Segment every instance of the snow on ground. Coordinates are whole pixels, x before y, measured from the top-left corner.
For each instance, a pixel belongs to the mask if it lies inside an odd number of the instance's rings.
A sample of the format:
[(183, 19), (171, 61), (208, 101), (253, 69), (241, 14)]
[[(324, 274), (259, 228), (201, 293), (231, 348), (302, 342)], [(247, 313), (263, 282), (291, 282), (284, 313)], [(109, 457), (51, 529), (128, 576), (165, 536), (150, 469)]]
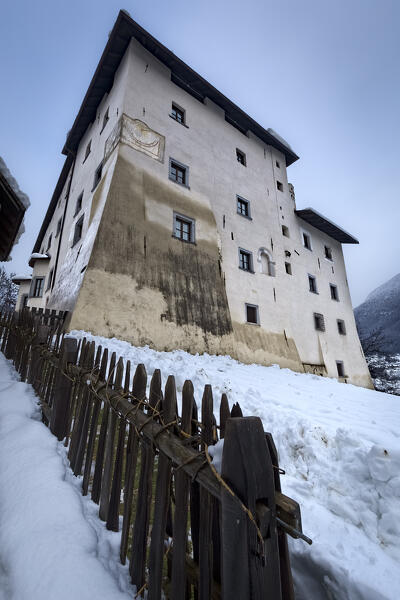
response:
[(119, 535), (107, 531), (97, 516), (98, 507), (88, 499), (81, 496), (79, 479), (73, 476), (67, 464), (66, 450), (42, 423), (35, 396), (30, 386), (20, 382), (10, 362), (0, 353), (0, 600), (132, 600), (135, 589), (129, 582), (128, 568), (119, 564)]
[(215, 410), (218, 410), (221, 393), (226, 391), (230, 403), (239, 402), (244, 414), (260, 416), (266, 430), (272, 432), (280, 457), (280, 466), (287, 471), (282, 478), (283, 492), (297, 500), (301, 506), (304, 532), (314, 540), (311, 547), (300, 540), (290, 540), (297, 600), (393, 600), (398, 599), (400, 587), (400, 402), (398, 397), (307, 374), (299, 374), (276, 366), (244, 365), (226, 356), (192, 355), (182, 351), (157, 352), (146, 347), (138, 348), (120, 340), (95, 337), (83, 332), (71, 332), (77, 338), (85, 336), (136, 365), (143, 362), (150, 377), (156, 367), (161, 369), (164, 383), (169, 374), (175, 374), (178, 391), (182, 389), (185, 379), (192, 379), (197, 401), (200, 405), (204, 385), (209, 382), (213, 386)]

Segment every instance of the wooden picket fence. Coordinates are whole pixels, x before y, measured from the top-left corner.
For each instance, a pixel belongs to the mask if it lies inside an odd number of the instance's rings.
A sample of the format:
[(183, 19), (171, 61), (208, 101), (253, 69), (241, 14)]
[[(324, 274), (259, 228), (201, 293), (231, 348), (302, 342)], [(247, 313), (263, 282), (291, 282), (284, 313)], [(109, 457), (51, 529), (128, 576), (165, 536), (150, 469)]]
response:
[[(300, 510), (297, 503), (281, 493), (280, 474), (276, 449), (271, 434), (263, 432), (261, 420), (256, 417), (244, 417), (238, 404), (229, 409), (227, 396), (222, 394), (219, 409), (219, 426), (214, 415), (211, 385), (205, 385), (199, 416), (191, 380), (186, 380), (182, 389), (179, 415), (175, 379), (169, 375), (163, 391), (160, 369), (155, 369), (147, 393), (147, 373), (143, 364), (138, 365), (131, 378), (131, 365), (92, 342), (64, 337), (61, 317), (43, 325), (43, 315), (25, 309), (16, 314), (0, 314), (0, 344), (5, 356), (12, 360), (22, 379), (33, 385), (42, 408), (43, 421), (68, 448), (68, 456), (73, 474), (82, 477), (82, 495), (89, 495), (99, 506), (99, 515), (109, 530), (120, 531), (120, 560), (123, 565), (129, 558), (129, 573), (137, 591), (135, 597), (158, 600), (162, 597), (177, 600), (262, 600), (293, 600), (294, 595), (286, 533), (310, 541), (302, 532)], [(221, 474), (213, 466), (208, 448), (224, 438)]]

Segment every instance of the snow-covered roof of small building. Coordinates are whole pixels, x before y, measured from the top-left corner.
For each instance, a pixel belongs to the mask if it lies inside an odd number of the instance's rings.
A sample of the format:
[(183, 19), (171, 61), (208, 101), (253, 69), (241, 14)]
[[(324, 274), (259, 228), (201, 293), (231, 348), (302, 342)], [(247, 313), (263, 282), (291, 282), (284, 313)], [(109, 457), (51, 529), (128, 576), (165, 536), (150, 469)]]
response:
[(12, 282), (16, 284), (19, 284), (26, 281), (30, 281), (32, 278), (32, 276), (30, 275), (16, 275), (12, 277)]
[(50, 258), (51, 257), (47, 254), (44, 254), (36, 252), (35, 252), (31, 254), (29, 261), (29, 266), (33, 267), (35, 260), (49, 260)]

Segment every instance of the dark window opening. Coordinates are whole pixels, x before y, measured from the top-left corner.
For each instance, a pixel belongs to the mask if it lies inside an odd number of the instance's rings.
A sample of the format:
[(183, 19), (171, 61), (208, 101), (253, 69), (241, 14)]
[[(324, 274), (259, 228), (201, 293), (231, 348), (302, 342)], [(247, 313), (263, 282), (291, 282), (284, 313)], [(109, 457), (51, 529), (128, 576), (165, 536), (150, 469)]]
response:
[(188, 168), (183, 165), (172, 160), (170, 160), (169, 174), (169, 178), (177, 183), (182, 185), (187, 186), (187, 182), (188, 178), (187, 174)]
[(280, 164), (276, 159), (275, 163), (277, 168), (280, 168)]
[(241, 249), (239, 249), (239, 268), (245, 271), (251, 272), (253, 271), (252, 266), (252, 253)]
[(311, 240), (310, 236), (306, 233), (303, 232), (303, 246), (307, 249), (311, 250)]
[(256, 305), (246, 304), (246, 319), (247, 323), (258, 324), (259, 324), (258, 306)]
[(102, 161), (97, 168), (94, 175), (93, 186), (92, 191), (96, 188), (100, 181), (102, 176), (103, 161)]
[(249, 203), (250, 202), (238, 196), (237, 199), (237, 213), (241, 215), (246, 217), (250, 217)]
[(276, 182), (277, 188), (278, 190), (282, 192), (283, 192), (283, 184), (279, 181)]
[(343, 361), (336, 361), (338, 376), (341, 377), (345, 377), (345, 372), (344, 365)]
[(289, 238), (290, 237), (289, 232), (289, 228), (287, 226), (283, 225), (282, 226), (282, 232), (283, 236), (284, 236)]
[(332, 255), (332, 249), (330, 247), (326, 246), (324, 246), (324, 248), (325, 258), (332, 261), (333, 260)]
[(194, 231), (195, 224), (195, 220), (175, 214), (174, 217), (174, 237), (183, 241), (195, 243), (195, 229)]
[(48, 277), (46, 292), (47, 291), (50, 289), (52, 283), (54, 271), (54, 269), (51, 269), (51, 270)]
[(56, 233), (55, 237), (58, 237), (59, 233), (60, 234), (62, 223), (62, 218), (60, 218), (57, 223)]
[(324, 317), (322, 314), (318, 313), (314, 313), (314, 322), (315, 328), (316, 330), (324, 332), (325, 330), (325, 326)]
[(338, 289), (336, 285), (330, 284), (330, 288), (331, 298), (332, 300), (339, 301)]
[(48, 241), (47, 250), (49, 250), (51, 246), (52, 240), (52, 234), (50, 234)]
[(90, 140), (86, 147), (84, 159), (83, 163), (84, 162), (85, 162), (89, 155), (91, 151), (91, 140)]
[(25, 308), (27, 305), (27, 301), (28, 303), (29, 296), (28, 294), (24, 294), (22, 297), (22, 303), (21, 301), (22, 308)]
[(246, 166), (246, 157), (245, 153), (240, 150), (237, 147), (236, 152), (237, 161), (244, 166)]
[(312, 275), (308, 275), (309, 287), (309, 291), (313, 293), (318, 293), (317, 288), (316, 278), (313, 276)]
[(104, 115), (103, 120), (102, 128), (100, 132), (100, 135), (106, 126), (109, 119), (109, 107), (108, 107)]
[(36, 277), (33, 281), (32, 293), (31, 296), (35, 298), (37, 298), (42, 297), (43, 293), (44, 285), (44, 277)]
[(82, 215), (75, 225), (73, 241), (72, 247), (73, 246), (81, 239), (82, 235), (84, 218), (84, 215)]
[(292, 275), (292, 268), (290, 263), (286, 262), (285, 263), (285, 269), (287, 274)]
[(184, 124), (185, 124), (185, 111), (177, 106), (176, 104), (172, 103), (171, 117), (179, 123)]
[(80, 211), (82, 207), (83, 195), (83, 191), (78, 197), (76, 201), (74, 216), (76, 216)]
[(338, 332), (340, 335), (346, 335), (346, 332), (345, 323), (343, 320), (339, 320), (338, 318), (337, 322)]

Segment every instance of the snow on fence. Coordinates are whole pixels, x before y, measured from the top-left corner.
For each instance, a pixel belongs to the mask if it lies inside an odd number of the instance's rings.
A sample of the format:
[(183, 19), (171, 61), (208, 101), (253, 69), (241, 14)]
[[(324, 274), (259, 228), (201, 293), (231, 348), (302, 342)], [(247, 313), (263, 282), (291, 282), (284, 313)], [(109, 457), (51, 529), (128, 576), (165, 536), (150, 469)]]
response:
[[(174, 376), (169, 376), (163, 392), (160, 369), (154, 371), (146, 397), (147, 375), (144, 365), (140, 363), (131, 379), (131, 364), (86, 341), (65, 337), (62, 332), (63, 313), (45, 321), (45, 313), (25, 309), (19, 313), (0, 314), (0, 332), (1, 350), (13, 361), (23, 380), (32, 384), (40, 400), (44, 422), (69, 449), (68, 456), (74, 475), (82, 477), (82, 495), (90, 494), (93, 501), (99, 505), (99, 516), (111, 531), (121, 531), (120, 558), (122, 565), (129, 559), (130, 576), (139, 596), (144, 595), (150, 600), (164, 597), (179, 600), (237, 599), (246, 600), (293, 600), (294, 595), (286, 533), (310, 541), (302, 532), (299, 504), (281, 493), (278, 457), (271, 434), (264, 432), (260, 418), (244, 417), (237, 403), (230, 412), (226, 394), (221, 397), (218, 426), (214, 415), (211, 385), (205, 385), (199, 417), (194, 399), (192, 382), (187, 380), (183, 387), (179, 417)], [(222, 455), (222, 464), (217, 460), (218, 450)]]

